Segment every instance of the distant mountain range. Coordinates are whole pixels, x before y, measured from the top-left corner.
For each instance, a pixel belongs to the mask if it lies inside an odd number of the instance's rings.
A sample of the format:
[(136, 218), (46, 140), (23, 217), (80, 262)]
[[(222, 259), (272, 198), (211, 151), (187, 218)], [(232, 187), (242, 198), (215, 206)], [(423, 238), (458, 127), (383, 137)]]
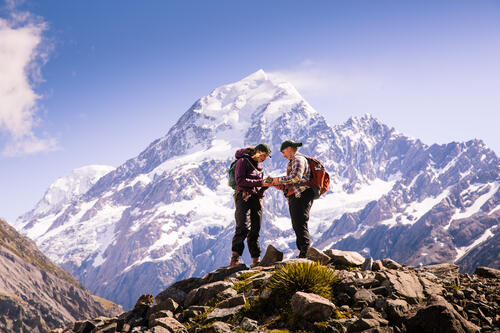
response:
[[(37, 207), (17, 220), (14, 227), (34, 239), (43, 252), (72, 273), (93, 292), (130, 308), (141, 293), (158, 293), (176, 280), (202, 275), (228, 263), (234, 222), (234, 206), (231, 189), (227, 186), (226, 171), (238, 148), (263, 142), (270, 144), (275, 154), (263, 164), (267, 174), (282, 174), (287, 162), (278, 151), (281, 142), (287, 139), (303, 141), (303, 153), (316, 157), (324, 163), (332, 178), (331, 191), (313, 204), (310, 226), (314, 246), (322, 249), (333, 248), (358, 251), (376, 258), (391, 257), (400, 262), (413, 265), (447, 262), (456, 262), (466, 271), (472, 271), (477, 264), (500, 268), (498, 255), (500, 229), (500, 165), (498, 157), (480, 140), (429, 146), (384, 124), (369, 114), (348, 119), (344, 124), (331, 126), (324, 117), (310, 106), (291, 84), (280, 80), (260, 70), (238, 82), (220, 87), (198, 100), (163, 137), (153, 142), (140, 154), (115, 169), (102, 167), (83, 168), (82, 177), (62, 177), (52, 186)], [(266, 194), (261, 245), (272, 244), (290, 256), (295, 249), (295, 240), (283, 194), (271, 188)], [(55, 201), (46, 197), (53, 192), (61, 193)]]
[(0, 219), (0, 332), (46, 332), (58, 328), (63, 328), (73, 322), (94, 316), (110, 316), (120, 313), (122, 307), (94, 296), (77, 280), (70, 274), (53, 263), (38, 250), (34, 242), (19, 233), (4, 221)]

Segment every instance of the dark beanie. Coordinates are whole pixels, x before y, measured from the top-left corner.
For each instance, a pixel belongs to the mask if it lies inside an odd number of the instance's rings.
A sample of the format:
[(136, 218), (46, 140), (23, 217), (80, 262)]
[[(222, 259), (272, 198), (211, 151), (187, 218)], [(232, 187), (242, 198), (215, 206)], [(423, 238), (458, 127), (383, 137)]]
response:
[(294, 148), (300, 147), (302, 146), (302, 142), (295, 142), (290, 140), (286, 140), (281, 144), (280, 151), (282, 151), (288, 147), (296, 147)]

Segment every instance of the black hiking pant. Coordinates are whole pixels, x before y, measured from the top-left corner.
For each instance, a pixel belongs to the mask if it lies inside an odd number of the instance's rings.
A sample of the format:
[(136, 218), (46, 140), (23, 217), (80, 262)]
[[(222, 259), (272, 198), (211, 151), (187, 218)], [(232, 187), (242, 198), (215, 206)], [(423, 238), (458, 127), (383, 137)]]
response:
[(299, 257), (305, 258), (310, 245), (310, 237), (308, 229), (308, 223), (310, 210), (314, 199), (314, 191), (310, 188), (301, 193), (301, 197), (296, 198), (294, 194), (288, 197), (289, 210), (294, 231), (296, 235), (296, 244), (299, 251)]
[(235, 217), (236, 223), (235, 234), (232, 241), (232, 251), (236, 252), (241, 256), (244, 249), (244, 240), (247, 239), (248, 248), (252, 258), (256, 258), (260, 256), (261, 252), (259, 241), (258, 241), (262, 217), (262, 210), (261, 197), (254, 195), (250, 196), (247, 201), (243, 200), (242, 194), (240, 191), (235, 198), (235, 207), (236, 205)]

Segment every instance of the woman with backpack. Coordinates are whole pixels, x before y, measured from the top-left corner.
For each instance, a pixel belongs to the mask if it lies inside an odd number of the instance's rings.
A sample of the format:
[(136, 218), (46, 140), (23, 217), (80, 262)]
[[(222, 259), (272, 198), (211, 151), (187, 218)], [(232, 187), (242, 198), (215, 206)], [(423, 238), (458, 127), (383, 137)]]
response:
[(254, 267), (259, 264), (261, 251), (259, 242), (258, 241), (262, 217), (262, 201), (265, 191), (271, 185), (264, 182), (263, 175), (263, 168), (260, 163), (270, 156), (271, 150), (267, 144), (262, 143), (254, 147), (244, 148), (237, 151), (235, 155), (237, 160), (234, 169), (234, 173), (236, 185), (234, 196), (236, 209), (235, 214), (236, 225), (235, 232), (232, 242), (232, 254), (230, 263), (230, 267), (236, 266), (242, 264), (240, 257), (244, 249), (244, 240), (247, 239), (248, 248), (252, 258), (252, 263), (250, 267)]

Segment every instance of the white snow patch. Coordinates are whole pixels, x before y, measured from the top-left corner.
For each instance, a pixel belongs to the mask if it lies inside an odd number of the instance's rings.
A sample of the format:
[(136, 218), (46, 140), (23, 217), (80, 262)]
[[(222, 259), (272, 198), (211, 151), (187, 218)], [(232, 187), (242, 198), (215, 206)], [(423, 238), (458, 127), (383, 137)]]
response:
[(454, 262), (456, 262), (462, 258), (464, 256), (471, 250), (485, 241), (489, 238), (493, 236), (495, 235), (493, 234), (495, 233), (491, 232), (499, 226), (495, 225), (486, 230), (485, 232), (470, 245), (462, 247), (456, 248), (457, 255), (456, 256)]

